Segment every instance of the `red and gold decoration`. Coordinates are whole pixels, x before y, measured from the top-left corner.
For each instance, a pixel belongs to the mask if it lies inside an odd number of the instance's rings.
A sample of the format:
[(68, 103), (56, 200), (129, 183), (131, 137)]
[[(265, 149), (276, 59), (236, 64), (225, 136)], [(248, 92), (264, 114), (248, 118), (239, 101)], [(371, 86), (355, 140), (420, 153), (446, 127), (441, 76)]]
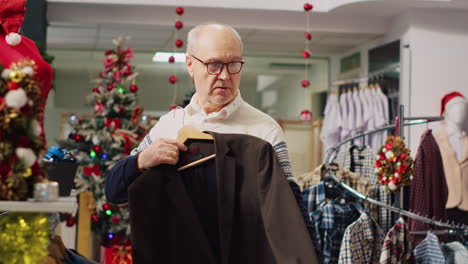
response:
[(80, 166), (78, 170), (76, 183), (80, 192), (92, 192), (96, 208), (91, 220), (92, 230), (99, 235), (103, 246), (108, 247), (115, 245), (129, 245), (130, 233), (128, 221), (129, 217), (128, 208), (110, 205), (105, 199), (104, 186), (106, 178), (111, 168), (120, 160), (127, 157), (146, 133), (146, 131), (140, 124), (143, 108), (137, 105), (137, 97), (138, 87), (136, 83), (137, 73), (131, 62), (134, 55), (131, 47), (124, 48), (124, 44), (129, 39), (122, 36), (114, 40), (115, 48), (106, 51), (102, 62), (104, 70), (99, 74), (100, 78), (96, 80), (91, 92), (87, 97), (88, 104), (94, 109), (94, 116), (89, 119), (81, 119), (76, 116), (70, 118), (71, 131), (67, 140), (60, 142), (61, 147), (72, 151)]
[[(305, 75), (304, 79), (300, 83), (303, 88), (306, 94), (308, 92), (304, 89), (308, 89), (310, 85), (309, 76), (309, 60), (311, 57), (311, 53), (309, 50), (310, 42), (312, 38), (310, 31), (310, 15), (312, 8), (313, 10), (313, 5), (309, 3), (304, 3), (303, 8), (306, 14), (306, 30), (304, 33), (304, 40), (305, 46), (301, 53), (301, 54), (305, 61)], [(306, 122), (312, 121), (313, 116), (311, 111), (307, 109), (303, 109), (300, 114), (300, 120)], [(305, 103), (305, 107), (308, 107), (309, 104), (308, 101), (310, 97), (306, 95), (304, 97), (306, 101)]]
[(0, 263), (43, 263), (48, 254), (47, 246), (50, 236), (50, 230), (48, 218), (42, 214), (38, 213), (11, 213), (0, 217)]
[(40, 125), (42, 105), (45, 99), (41, 95), (41, 88), (34, 78), (35, 68), (35, 61), (24, 60), (13, 64), (8, 68), (4, 68), (0, 65), (1, 78), (0, 79), (0, 200), (25, 200), (32, 196), (35, 183), (44, 181), (44, 174), (39, 165), (38, 161), (38, 157), (42, 156), (45, 149), (45, 143), (43, 137), (43, 131)]
[(414, 166), (414, 162), (410, 155), (410, 150), (406, 147), (402, 138), (400, 137), (389, 136), (384, 144), (377, 153), (375, 164), (375, 174), (378, 179), (380, 184), (385, 186), (389, 192), (398, 192), (400, 187), (406, 186), (411, 183), (415, 171)]

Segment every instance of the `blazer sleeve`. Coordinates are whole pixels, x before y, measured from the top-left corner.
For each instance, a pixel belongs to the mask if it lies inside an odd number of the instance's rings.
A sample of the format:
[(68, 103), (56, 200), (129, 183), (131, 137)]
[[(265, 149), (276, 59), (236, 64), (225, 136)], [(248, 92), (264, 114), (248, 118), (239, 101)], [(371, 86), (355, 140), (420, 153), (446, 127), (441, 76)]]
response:
[(141, 173), (136, 166), (136, 161), (138, 154), (133, 156), (129, 156), (119, 162), (113, 167), (109, 173), (106, 178), (105, 185), (105, 194), (107, 201), (117, 204), (128, 203), (128, 193), (127, 188)]
[(267, 236), (272, 250), (277, 262), (286, 264), (293, 263), (318, 263), (315, 251), (308, 233), (304, 220), (298, 207), (294, 196), (282, 169), (275, 155), (275, 152), (270, 144), (265, 144), (259, 152), (257, 157), (258, 167), (258, 193), (260, 202), (262, 218)]

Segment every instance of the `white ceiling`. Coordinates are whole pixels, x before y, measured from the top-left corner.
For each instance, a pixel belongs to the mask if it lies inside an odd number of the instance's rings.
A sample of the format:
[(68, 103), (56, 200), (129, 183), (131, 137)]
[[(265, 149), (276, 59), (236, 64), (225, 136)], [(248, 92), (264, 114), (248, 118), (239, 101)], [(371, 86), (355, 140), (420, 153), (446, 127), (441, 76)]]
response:
[[(303, 33), (306, 29), (306, 15), (301, 9), (304, 1), (293, 0), (289, 1), (272, 1), (273, 5), (285, 2), (298, 4), (297, 11), (281, 11), (263, 7), (271, 1), (249, 1), (258, 5), (244, 8), (219, 8), (223, 1), (210, 1), (218, 4), (210, 7), (199, 6), (201, 2), (207, 4), (210, 0), (199, 1), (199, 5), (194, 5), (192, 1), (187, 1), (186, 12), (181, 18), (174, 14), (175, 7), (167, 4), (172, 2), (182, 6), (184, 1), (150, 0), (127, 1), (121, 0), (101, 0), (100, 5), (89, 1), (67, 0), (49, 0), (47, 18), (49, 23), (48, 32), (48, 48), (56, 49), (103, 50), (112, 46), (111, 40), (122, 34), (131, 35), (130, 45), (137, 50), (150, 52), (173, 49), (174, 31), (173, 23), (178, 19), (182, 20), (186, 26), (178, 33), (180, 38), (185, 40), (187, 30), (197, 24), (212, 21), (229, 24), (238, 29), (244, 41), (246, 55), (255, 56), (288, 56), (299, 57), (304, 45)], [(310, 12), (310, 30), (313, 36), (310, 46), (312, 53), (318, 56), (326, 56), (339, 54), (383, 35), (394, 18), (410, 9), (421, 8), (468, 9), (468, 1), (458, 0), (443, 2), (412, 0), (379, 0), (345, 5), (326, 12)], [(326, 0), (333, 4), (341, 3), (357, 0)]]

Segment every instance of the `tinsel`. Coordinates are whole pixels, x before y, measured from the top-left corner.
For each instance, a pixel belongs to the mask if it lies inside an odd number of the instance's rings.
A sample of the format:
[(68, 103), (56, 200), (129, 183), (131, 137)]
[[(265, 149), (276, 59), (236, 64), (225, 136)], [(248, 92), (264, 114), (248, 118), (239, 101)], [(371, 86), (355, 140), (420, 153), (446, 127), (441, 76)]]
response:
[(47, 247), (47, 243), (50, 237), (50, 232), (48, 220), (43, 214), (37, 213), (13, 213), (15, 214), (2, 215), (0, 218), (0, 264), (28, 264), (45, 263), (44, 261), (48, 254)]

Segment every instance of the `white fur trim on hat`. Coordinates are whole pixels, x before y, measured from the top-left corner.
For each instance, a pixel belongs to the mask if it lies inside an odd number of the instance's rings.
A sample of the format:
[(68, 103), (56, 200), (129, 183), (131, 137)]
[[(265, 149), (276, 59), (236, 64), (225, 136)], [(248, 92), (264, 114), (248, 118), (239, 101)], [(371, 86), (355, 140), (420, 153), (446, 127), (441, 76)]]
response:
[(12, 32), (5, 36), (5, 39), (6, 41), (9, 45), (14, 46), (18, 45), (21, 41), (21, 35), (17, 33)]

